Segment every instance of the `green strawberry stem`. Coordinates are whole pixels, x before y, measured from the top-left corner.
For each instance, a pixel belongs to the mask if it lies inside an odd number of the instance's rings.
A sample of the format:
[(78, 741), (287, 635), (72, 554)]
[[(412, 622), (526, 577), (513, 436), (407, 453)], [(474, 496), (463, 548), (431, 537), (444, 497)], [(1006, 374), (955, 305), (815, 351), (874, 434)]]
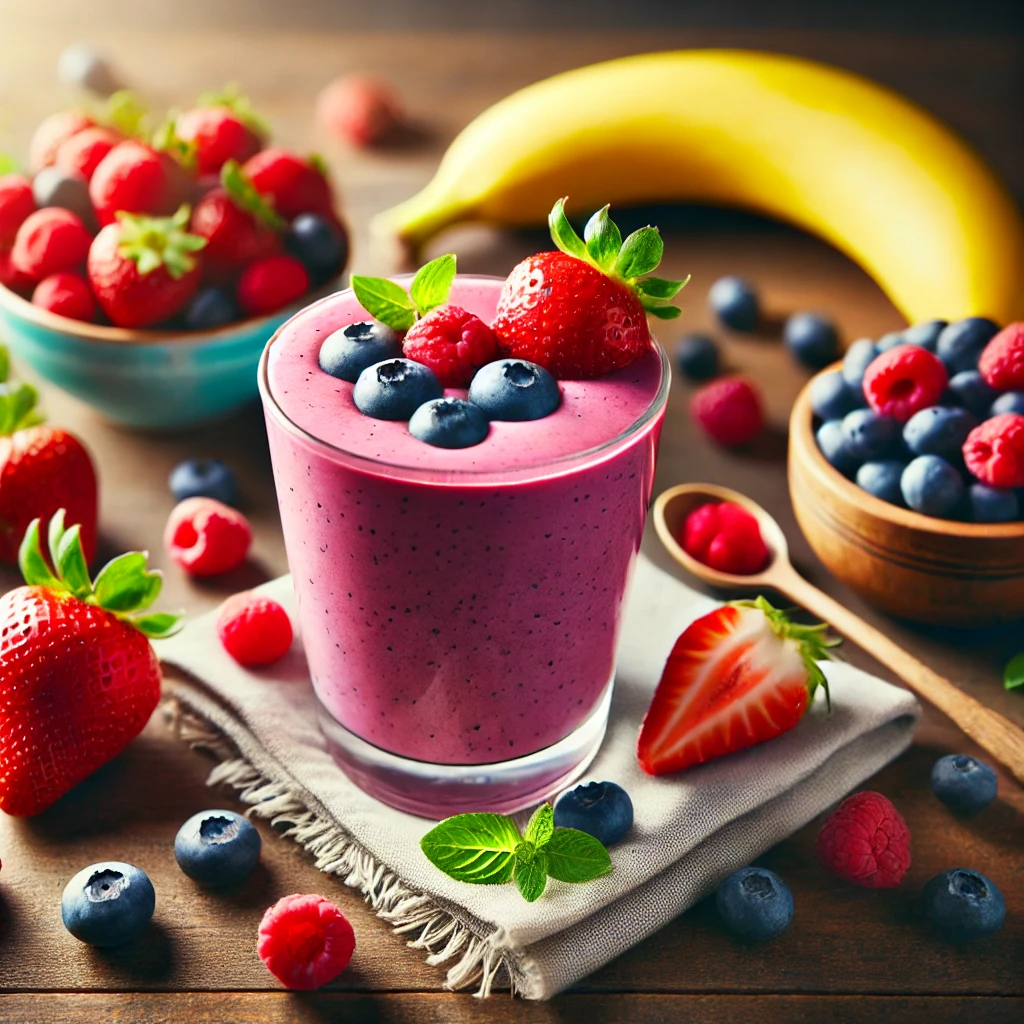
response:
[(222, 90), (206, 92), (198, 97), (197, 106), (202, 108), (223, 107), (229, 109), (251, 131), (265, 140), (271, 135), (269, 124), (253, 107), (248, 97), (241, 92), (237, 83), (231, 81)]
[(40, 424), (45, 420), (37, 411), (38, 391), (28, 383), (8, 383), (10, 368), (9, 354), (5, 346), (0, 343), (0, 436), (10, 436), (20, 430)]
[(164, 638), (179, 630), (181, 616), (169, 613), (143, 613), (158, 597), (162, 588), (162, 573), (146, 569), (147, 554), (140, 552), (130, 552), (116, 557), (101, 569), (95, 580), (91, 581), (81, 542), (79, 524), (65, 528), (65, 509), (60, 509), (51, 519), (48, 529), (48, 548), (53, 571), (42, 553), (40, 538), (40, 519), (33, 520), (27, 530), (19, 551), (19, 566), (27, 585), (43, 587), (106, 610), (150, 638)]
[(456, 272), (457, 261), (455, 254), (445, 254), (423, 265), (413, 278), (408, 291), (389, 279), (356, 275), (351, 277), (351, 287), (363, 307), (371, 316), (400, 333), (407, 331), (421, 316), (446, 303)]
[(145, 127), (148, 111), (131, 90), (123, 89), (112, 93), (107, 100), (105, 113), (98, 119), (110, 127), (114, 128), (129, 138), (141, 138), (145, 136)]
[(635, 292), (648, 313), (660, 319), (675, 319), (682, 311), (670, 302), (690, 280), (674, 281), (653, 277), (642, 277), (656, 270), (661, 261), (664, 246), (657, 228), (652, 226), (643, 227), (633, 232), (623, 240), (619, 229), (608, 215), (609, 205), (604, 206), (591, 217), (586, 226), (583, 239), (579, 238), (566, 216), (564, 208), (567, 199), (556, 201), (548, 219), (552, 239), (559, 250), (587, 263)]
[(222, 185), (236, 205), (241, 209), (251, 214), (264, 225), (276, 231), (284, 231), (288, 226), (287, 221), (275, 211), (272, 199), (261, 194), (256, 188), (237, 161), (230, 159), (221, 167), (220, 179)]
[(206, 246), (207, 239), (187, 232), (191, 209), (184, 203), (172, 217), (153, 217), (120, 211), (115, 215), (122, 229), (118, 250), (120, 256), (135, 261), (139, 275), (143, 276), (163, 267), (171, 278), (177, 280), (193, 270), (197, 264), (193, 254)]
[(5, 175), (11, 173), (17, 172), (19, 168), (17, 162), (9, 155), (5, 153), (0, 153), (0, 175)]
[(178, 135), (176, 127), (176, 117), (173, 113), (169, 113), (167, 119), (162, 122), (153, 133), (152, 140), (152, 146), (154, 150), (166, 153), (173, 157), (183, 168), (194, 172), (197, 165), (197, 145), (194, 141), (190, 142), (183, 139)]

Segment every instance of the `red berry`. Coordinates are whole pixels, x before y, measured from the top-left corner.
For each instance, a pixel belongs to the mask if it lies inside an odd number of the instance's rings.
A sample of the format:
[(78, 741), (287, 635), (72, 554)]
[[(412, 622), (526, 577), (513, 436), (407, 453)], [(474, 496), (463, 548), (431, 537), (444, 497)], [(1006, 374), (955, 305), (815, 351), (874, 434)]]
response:
[(691, 414), (700, 427), (717, 443), (727, 447), (745, 445), (758, 435), (764, 426), (764, 417), (760, 395), (755, 386), (744, 377), (731, 376), (717, 379), (697, 390), (691, 398)]
[(25, 295), (30, 294), (36, 283), (34, 278), (25, 274), (13, 265), (10, 253), (0, 250), (0, 284), (13, 291)]
[(183, 114), (176, 120), (175, 131), (182, 140), (194, 144), (199, 174), (216, 173), (230, 159), (243, 163), (260, 151), (262, 144), (260, 136), (250, 129), (230, 108), (223, 106), (197, 108)]
[(938, 357), (920, 346), (901, 345), (882, 353), (869, 364), (863, 378), (863, 390), (870, 406), (877, 413), (891, 417), (900, 422), (906, 422), (916, 413), (937, 403), (945, 390), (948, 382), (947, 371)]
[(262, 667), (276, 662), (287, 652), (293, 641), (293, 629), (286, 611), (278, 602), (254, 592), (243, 592), (230, 597), (222, 607), (217, 624), (218, 636), (226, 651), (240, 664), (246, 667)]
[(19, 228), (11, 253), (12, 262), (18, 270), (37, 281), (52, 274), (79, 266), (85, 261), (93, 238), (79, 217), (70, 211), (59, 207), (48, 207), (31, 214)]
[(110, 151), (123, 140), (123, 136), (111, 128), (96, 126), (81, 130), (62, 143), (56, 154), (55, 166), (67, 173), (77, 173), (87, 181), (91, 179), (97, 167)]
[(239, 307), (249, 316), (258, 316), (270, 313), (282, 308), (295, 301), (309, 290), (309, 275), (302, 263), (293, 257), (285, 255), (276, 255), (259, 260), (251, 264), (243, 271), (236, 288), (236, 297)]
[(11, 173), (0, 178), (0, 251), (7, 250), (13, 243), (19, 228), (26, 218), (35, 211), (36, 205), (34, 200), (31, 181), (23, 175)]
[(826, 821), (817, 838), (816, 853), (821, 864), (852, 884), (868, 888), (890, 888), (898, 886), (910, 865), (910, 832), (903, 818), (889, 800), (877, 792), (863, 791), (846, 798)]
[(1013, 413), (1005, 413), (993, 417), (972, 430), (964, 443), (962, 451), (967, 468), (982, 482), (993, 488), (1004, 489), (1024, 487), (1024, 415)]
[(468, 387), (476, 370), (495, 359), (497, 354), (497, 340), (493, 330), (478, 317), (455, 305), (443, 305), (432, 310), (410, 328), (403, 341), (403, 356), (432, 368), (443, 387)]
[(1024, 390), (1024, 322), (1018, 322), (1007, 326), (988, 342), (979, 359), (978, 368), (982, 376), (989, 385), (998, 391)]
[(289, 220), (304, 212), (326, 213), (332, 211), (333, 199), (330, 185), (319, 169), (311, 163), (283, 149), (269, 148), (258, 153), (244, 164), (243, 171), (259, 192), (271, 200), (277, 213)]
[(156, 215), (170, 215), (184, 202), (191, 198), (191, 182), (181, 166), (167, 153), (159, 153), (143, 143), (133, 140), (127, 140), (117, 145), (103, 158), (95, 169), (89, 184), (89, 194), (101, 225), (114, 223), (118, 211)]
[(401, 121), (400, 107), (396, 97), (390, 88), (380, 80), (365, 76), (352, 74), (341, 77), (328, 84), (318, 95), (316, 107), (317, 118), (324, 127), (344, 140), (358, 146), (369, 146), (386, 139)]
[(245, 517), (237, 511), (211, 498), (196, 497), (184, 500), (172, 510), (165, 528), (164, 543), (171, 557), (192, 576), (201, 577), (221, 575), (238, 567), (244, 562), (252, 540), (251, 529)]
[(36, 287), (32, 296), (33, 304), (56, 314), (78, 320), (89, 322), (94, 321), (96, 314), (96, 303), (88, 283), (78, 274), (66, 271), (57, 273), (43, 279)]
[(734, 503), (706, 503), (690, 513), (685, 522), (681, 542), (684, 550), (697, 560), (719, 571), (741, 575), (753, 574), (761, 570), (769, 559), (769, 551), (762, 538), (757, 520), (745, 509)]
[(194, 208), (189, 231), (208, 240), (203, 252), (203, 264), (204, 278), (213, 283), (222, 284), (233, 280), (245, 265), (280, 252), (282, 243), (281, 235), (258, 221), (256, 217), (236, 204), (224, 188), (216, 188), (203, 197)]
[(92, 126), (94, 122), (88, 117), (75, 111), (63, 111), (51, 115), (43, 120), (37, 127), (30, 144), (29, 157), (29, 166), (33, 173), (53, 164), (60, 146), (68, 139), (80, 131)]
[(289, 989), (304, 991), (316, 989), (337, 977), (350, 961), (355, 948), (354, 931), (340, 910), (322, 896), (310, 894), (292, 894), (279, 900), (265, 912), (260, 924), (257, 952), (269, 971)]

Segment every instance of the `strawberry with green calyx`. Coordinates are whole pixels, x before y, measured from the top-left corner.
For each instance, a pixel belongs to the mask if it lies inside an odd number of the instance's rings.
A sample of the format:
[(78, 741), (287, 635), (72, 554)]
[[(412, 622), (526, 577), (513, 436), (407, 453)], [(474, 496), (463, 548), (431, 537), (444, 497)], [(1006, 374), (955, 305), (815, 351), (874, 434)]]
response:
[[(261, 141), (270, 137), (271, 131), (269, 123), (253, 106), (247, 95), (241, 92), (237, 82), (229, 82), (223, 89), (204, 92), (197, 98), (196, 107), (200, 109), (227, 109)], [(243, 162), (245, 158), (236, 158)]]
[(640, 730), (637, 753), (640, 765), (647, 774), (659, 775), (678, 771), (767, 741), (794, 727), (808, 710), (818, 687), (823, 687), (828, 698), (828, 683), (818, 662), (829, 658), (838, 641), (825, 637), (826, 625), (805, 626), (793, 622), (761, 596), (752, 601), (739, 601), (723, 606), (693, 622), (676, 641)]
[(333, 214), (333, 195), (323, 161), (316, 157), (303, 158), (284, 149), (272, 147), (262, 150), (244, 162), (243, 169), (258, 191), (273, 202), (275, 210), (289, 221), (303, 213)]
[(125, 327), (147, 327), (168, 320), (182, 309), (195, 292), (201, 278), (201, 262), (197, 254), (208, 244), (206, 239), (188, 232), (190, 208), (185, 204), (171, 217), (155, 217), (118, 213), (116, 222), (102, 229), (92, 243), (87, 262), (88, 277), (100, 306), (115, 325)]
[(18, 558), (27, 584), (0, 597), (0, 810), (19, 816), (38, 814), (120, 752), (143, 729), (159, 699), (161, 671), (149, 638), (170, 636), (178, 627), (179, 616), (146, 611), (161, 593), (161, 574), (147, 570), (145, 553), (128, 553), (111, 560), (91, 582), (82, 548), (79, 525), (65, 528), (63, 509), (50, 520), (48, 535), (50, 566), (40, 550), (40, 520), (34, 520), (26, 532)]
[(103, 124), (120, 132), (122, 136), (130, 138), (143, 138), (146, 134), (146, 125), (149, 112), (132, 90), (122, 89), (114, 92), (107, 98), (105, 110), (98, 120)]
[(178, 164), (187, 170), (194, 173), (198, 168), (197, 151), (194, 143), (181, 137), (178, 131), (177, 114), (171, 113), (153, 132), (151, 145), (154, 151), (167, 154), (174, 158)]
[(581, 240), (566, 218), (563, 198), (555, 204), (548, 219), (551, 236), (559, 251), (535, 254), (516, 266), (504, 284), (492, 326), (498, 338), (500, 354), (539, 363), (560, 379), (591, 379), (619, 370), (640, 358), (651, 345), (646, 313), (662, 319), (674, 319), (681, 311), (669, 301), (688, 283), (647, 276), (660, 264), (664, 245), (656, 228), (647, 225), (623, 239), (606, 206), (591, 217)]

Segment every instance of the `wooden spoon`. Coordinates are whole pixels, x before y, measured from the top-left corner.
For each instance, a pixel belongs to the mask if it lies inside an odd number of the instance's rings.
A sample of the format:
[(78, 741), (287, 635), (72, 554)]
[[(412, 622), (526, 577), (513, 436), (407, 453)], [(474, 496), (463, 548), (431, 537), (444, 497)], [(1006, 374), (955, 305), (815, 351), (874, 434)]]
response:
[[(800, 576), (790, 561), (786, 539), (777, 522), (756, 502), (730, 489), (706, 484), (683, 484), (665, 491), (656, 500), (653, 513), (656, 532), (673, 558), (690, 573), (716, 587), (731, 590), (777, 590), (825, 621), (891, 669), (910, 689), (944, 713), (978, 744), (1011, 772), (1024, 785), (1024, 732), (1007, 719), (966, 694), (899, 647), (896, 643)], [(755, 574), (741, 575), (720, 572), (690, 557), (677, 541), (687, 515), (701, 504), (729, 501), (746, 508), (758, 521), (762, 536), (772, 555), (767, 567)]]

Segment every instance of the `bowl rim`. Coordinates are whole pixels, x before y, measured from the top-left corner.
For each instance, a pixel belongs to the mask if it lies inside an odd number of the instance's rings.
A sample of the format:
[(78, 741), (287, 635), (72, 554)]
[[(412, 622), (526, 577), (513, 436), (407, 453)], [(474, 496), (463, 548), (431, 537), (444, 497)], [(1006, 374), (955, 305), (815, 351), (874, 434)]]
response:
[(1024, 539), (1024, 522), (984, 524), (939, 519), (886, 502), (859, 487), (827, 462), (816, 443), (813, 427), (814, 415), (811, 405), (811, 387), (817, 378), (827, 373), (841, 370), (841, 360), (826, 367), (810, 378), (801, 390), (793, 406), (790, 418), (790, 435), (796, 450), (794, 454), (801, 459), (806, 470), (812, 473), (826, 486), (846, 502), (859, 506), (868, 514), (907, 529), (949, 538), (987, 540)]

